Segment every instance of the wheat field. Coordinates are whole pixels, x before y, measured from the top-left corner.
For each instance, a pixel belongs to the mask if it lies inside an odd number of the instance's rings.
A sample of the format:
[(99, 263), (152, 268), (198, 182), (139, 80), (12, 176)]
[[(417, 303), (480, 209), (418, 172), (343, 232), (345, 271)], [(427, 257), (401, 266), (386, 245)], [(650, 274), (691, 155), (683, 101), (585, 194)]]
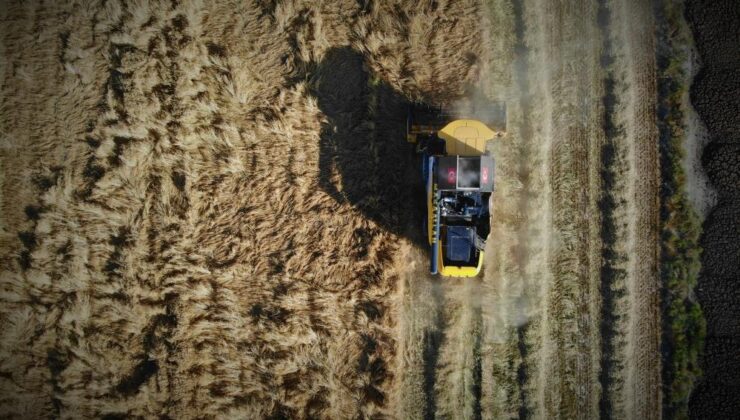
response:
[[(147, 1), (101, 0), (53, 2), (3, 1), (0, 14), (0, 416), (10, 418), (166, 417), (171, 418), (660, 418), (661, 412), (657, 132), (653, 2), (627, 0), (569, 1), (523, 0), (356, 0)], [(471, 280), (429, 277), (421, 229), (423, 214), (419, 159), (405, 139), (406, 110), (412, 101), (450, 105), (478, 94), (508, 104), (508, 135), (489, 146), (497, 162), (497, 184), (484, 274)]]
[(482, 36), (475, 28), (482, 7), (475, 2), (429, 4), (329, 2), (320, 7), (309, 1), (251, 2), (104, 1), (51, 3), (8, 2), (2, 6), (2, 263), (1, 410), (4, 417), (157, 416), (182, 417), (391, 417), (399, 400), (397, 367), (398, 277), (403, 266), (398, 244), (411, 240), (409, 199), (417, 190), (409, 171), (414, 156), (404, 142), (405, 106), (409, 99), (439, 100), (460, 96), (481, 70)]

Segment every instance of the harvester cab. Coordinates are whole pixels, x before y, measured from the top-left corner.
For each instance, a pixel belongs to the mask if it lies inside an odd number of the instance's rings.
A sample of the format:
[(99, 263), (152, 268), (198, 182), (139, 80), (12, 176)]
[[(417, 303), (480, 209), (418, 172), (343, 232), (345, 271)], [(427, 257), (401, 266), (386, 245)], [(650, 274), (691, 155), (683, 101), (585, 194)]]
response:
[(430, 273), (450, 277), (473, 277), (479, 274), (483, 265), (485, 244), (490, 232), (491, 199), (494, 188), (495, 163), (486, 148), (488, 141), (505, 134), (505, 108), (500, 105), (492, 104), (484, 109), (469, 113), (472, 119), (459, 119), (449, 110), (424, 106), (411, 106), (407, 123), (407, 140), (416, 144), (417, 151), (422, 154), (422, 174), (426, 189), (426, 232), (430, 249)]

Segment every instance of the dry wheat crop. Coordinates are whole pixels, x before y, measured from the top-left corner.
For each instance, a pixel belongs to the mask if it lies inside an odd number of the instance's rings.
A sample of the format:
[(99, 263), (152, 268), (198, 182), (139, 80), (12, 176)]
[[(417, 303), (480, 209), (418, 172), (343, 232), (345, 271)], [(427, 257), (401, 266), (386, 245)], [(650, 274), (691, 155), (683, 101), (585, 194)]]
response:
[[(534, 0), (325, 1), (291, 0), (212, 1), (100, 0), (55, 2), (5, 1), (0, 8), (0, 400), (1, 417), (450, 418), (659, 418), (661, 413), (658, 130), (656, 110), (655, 18), (650, 1), (600, 0), (581, 2)], [(404, 139), (406, 110), (412, 100), (454, 106), (473, 92), (508, 103), (508, 135), (489, 147), (497, 162), (497, 187), (484, 275), (473, 279), (430, 278), (423, 243), (419, 160)]]

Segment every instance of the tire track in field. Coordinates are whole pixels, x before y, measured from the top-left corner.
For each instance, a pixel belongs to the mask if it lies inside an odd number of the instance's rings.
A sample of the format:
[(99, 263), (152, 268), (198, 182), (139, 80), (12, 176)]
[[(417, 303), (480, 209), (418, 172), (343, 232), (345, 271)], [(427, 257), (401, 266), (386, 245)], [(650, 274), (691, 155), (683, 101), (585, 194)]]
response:
[(437, 411), (437, 402), (435, 388), (437, 377), (437, 365), (440, 355), (440, 348), (444, 344), (446, 323), (442, 311), (444, 292), (439, 283), (427, 273), (426, 254), (407, 243), (402, 250), (407, 257), (400, 260), (411, 261), (401, 279), (400, 295), (402, 308), (400, 319), (398, 370), (401, 376), (397, 404), (399, 418), (415, 418), (434, 419)]
[(597, 205), (601, 214), (600, 232), (602, 243), (600, 252), (601, 262), (600, 278), (601, 311), (600, 328), (601, 353), (599, 379), (601, 394), (599, 401), (599, 413), (601, 418), (620, 418), (624, 416), (622, 396), (624, 365), (624, 337), (626, 326), (626, 312), (625, 305), (627, 266), (629, 257), (625, 252), (624, 246), (627, 239), (627, 228), (623, 215), (627, 197), (626, 187), (619, 177), (627, 171), (627, 143), (622, 122), (616, 114), (621, 92), (625, 89), (621, 80), (617, 80), (614, 48), (612, 38), (616, 35), (610, 32), (612, 21), (612, 6), (608, 0), (599, 0), (598, 22), (603, 40), (603, 48), (600, 59), (600, 63), (604, 71), (604, 94), (602, 98), (604, 141), (600, 149), (601, 166), (600, 177), (602, 192)]
[(603, 192), (598, 204), (602, 214), (601, 229), (602, 245), (601, 294), (601, 353), (599, 380), (602, 392), (599, 402), (599, 412), (603, 418), (654, 418), (659, 409), (659, 365), (657, 342), (659, 338), (657, 304), (657, 201), (657, 144), (654, 131), (654, 103), (655, 99), (652, 30), (652, 12), (648, 2), (600, 1), (598, 19), (604, 41), (601, 62), (605, 72), (603, 97), (605, 142), (601, 151), (602, 163), (601, 178)]
[(554, 244), (549, 261), (552, 273), (552, 281), (549, 285), (545, 310), (547, 319), (543, 333), (552, 348), (546, 349), (542, 362), (549, 371), (545, 379), (545, 411), (548, 417), (581, 418), (594, 418), (598, 391), (594, 388), (597, 366), (594, 362), (597, 352), (592, 342), (595, 327), (594, 300), (597, 299), (591, 249), (595, 246), (592, 234), (598, 219), (592, 216), (594, 208), (594, 167), (598, 167), (592, 148), (593, 141), (598, 141), (600, 129), (598, 107), (594, 106), (600, 92), (597, 51), (599, 38), (596, 26), (596, 9), (594, 4), (579, 5), (567, 4), (554, 5), (546, 3), (539, 11), (546, 27), (552, 83), (549, 87), (554, 101), (552, 112), (552, 147), (550, 151), (550, 172), (552, 232)]
[(455, 279), (449, 278), (440, 278), (437, 286), (441, 294), (440, 309), (443, 322), (442, 336), (438, 346), (436, 373), (434, 384), (435, 418), (452, 418), (459, 415), (465, 418), (474, 418), (481, 413), (476, 409), (480, 400), (480, 381), (476, 372), (480, 363), (475, 354), (479, 353), (481, 334), (480, 327), (481, 309), (478, 295), (480, 288), (480, 278)]
[(630, 222), (629, 235), (630, 275), (627, 282), (629, 294), (629, 324), (627, 330), (627, 368), (625, 378), (626, 417), (649, 419), (661, 418), (660, 306), (659, 301), (660, 276), (658, 263), (659, 241), (659, 182), (658, 137), (655, 114), (657, 95), (655, 53), (655, 28), (652, 4), (646, 1), (638, 2), (621, 0), (619, 4), (623, 14), (620, 38), (625, 41), (626, 73), (627, 86), (631, 87), (625, 96), (627, 104), (625, 112), (627, 138), (632, 148), (630, 156), (630, 170), (625, 179), (629, 186), (627, 217)]

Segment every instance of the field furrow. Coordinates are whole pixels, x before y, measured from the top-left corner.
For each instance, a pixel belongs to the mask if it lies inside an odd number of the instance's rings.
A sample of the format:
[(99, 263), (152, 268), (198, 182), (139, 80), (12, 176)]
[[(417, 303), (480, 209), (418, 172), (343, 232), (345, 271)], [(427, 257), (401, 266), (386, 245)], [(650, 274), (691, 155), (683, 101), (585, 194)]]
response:
[(660, 180), (657, 139), (656, 113), (655, 27), (651, 4), (647, 2), (632, 2), (624, 0), (622, 4), (624, 12), (622, 37), (626, 45), (627, 69), (627, 82), (629, 87), (626, 131), (632, 145), (630, 174), (627, 178), (630, 186), (628, 218), (632, 221), (630, 250), (632, 275), (627, 284), (630, 298), (630, 323), (627, 330), (628, 350), (628, 368), (626, 377), (627, 401), (627, 415), (637, 418), (660, 418), (661, 385), (660, 362), (660, 319), (658, 257), (659, 184)]
[(595, 165), (591, 144), (601, 139), (596, 133), (601, 124), (601, 117), (595, 104), (600, 90), (598, 68), (599, 37), (595, 27), (596, 7), (592, 4), (587, 6), (559, 5), (541, 12), (546, 16), (549, 47), (550, 89), (553, 100), (549, 178), (551, 193), (552, 247), (550, 254), (551, 283), (548, 287), (546, 312), (548, 321), (543, 334), (549, 335), (552, 348), (549, 355), (545, 354), (543, 362), (552, 369), (546, 384), (545, 404), (552, 416), (592, 418), (598, 393), (593, 387), (596, 371), (593, 352), (598, 350), (590, 341), (597, 314), (592, 313), (595, 294), (591, 268), (592, 224), (598, 220), (590, 216), (593, 206), (593, 187), (591, 167)]

